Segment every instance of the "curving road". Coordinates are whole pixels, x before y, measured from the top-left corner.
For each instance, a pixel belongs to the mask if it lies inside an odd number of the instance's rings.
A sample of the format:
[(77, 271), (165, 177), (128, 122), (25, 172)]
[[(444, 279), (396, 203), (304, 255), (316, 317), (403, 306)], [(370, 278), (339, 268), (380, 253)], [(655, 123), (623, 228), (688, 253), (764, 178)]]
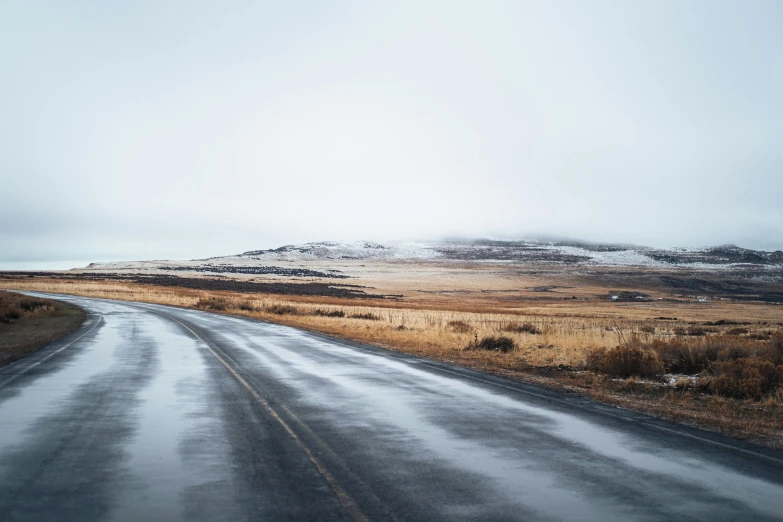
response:
[(30, 357), (0, 369), (0, 517), (1, 521), (360, 520), (783, 520), (783, 453), (472, 371), (261, 322), (162, 306), (50, 295), (87, 309), (90, 317), (79, 330)]

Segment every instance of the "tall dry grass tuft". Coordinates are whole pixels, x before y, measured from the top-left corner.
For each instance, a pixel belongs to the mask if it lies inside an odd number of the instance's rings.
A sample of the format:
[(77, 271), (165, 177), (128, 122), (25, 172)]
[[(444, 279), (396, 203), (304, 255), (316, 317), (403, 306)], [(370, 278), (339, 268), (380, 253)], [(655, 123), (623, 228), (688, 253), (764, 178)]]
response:
[(290, 305), (282, 304), (272, 304), (265, 307), (265, 312), (276, 315), (297, 315), (300, 311), (295, 307)]
[(665, 373), (699, 375), (698, 386), (702, 389), (721, 396), (742, 399), (760, 400), (767, 397), (774, 401), (782, 394), (780, 390), (783, 385), (783, 330), (774, 335), (770, 341), (763, 342), (727, 335), (698, 338), (677, 337), (669, 340), (655, 340), (645, 343), (636, 338), (612, 349), (595, 349), (587, 357), (587, 368), (613, 377), (627, 378), (632, 377), (655, 378)]
[(237, 304), (238, 309), (244, 311), (249, 312), (253, 312), (257, 311), (257, 309), (253, 304), (253, 303), (249, 301), (244, 300)]
[(472, 350), (492, 351), (504, 353), (510, 352), (516, 349), (516, 344), (514, 340), (506, 336), (486, 336), (479, 341), (477, 340), (468, 345), (465, 349)]
[(314, 311), (313, 315), (317, 316), (326, 317), (333, 317), (340, 318), (345, 317), (345, 312), (341, 310), (323, 310), (319, 308)]
[(382, 319), (380, 316), (373, 313), (356, 313), (348, 316), (353, 319), (369, 320), (374, 321), (379, 321)]
[(453, 332), (460, 333), (468, 333), (473, 331), (473, 327), (464, 321), (462, 320), (452, 320), (448, 321), (447, 325)]
[(228, 299), (224, 298), (216, 297), (201, 297), (197, 302), (194, 307), (206, 310), (221, 311), (225, 311), (229, 309), (231, 304)]
[(665, 370), (663, 362), (655, 351), (637, 344), (624, 344), (609, 350), (603, 349), (592, 350), (587, 358), (587, 369), (618, 378), (640, 377), (645, 378), (656, 378), (662, 376)]
[(502, 326), (502, 331), (506, 332), (521, 333), (527, 333), (533, 335), (538, 335), (542, 333), (535, 325), (529, 322), (522, 323), (512, 322)]
[(0, 323), (5, 323), (7, 324), (22, 318), (24, 316), (33, 314), (37, 311), (41, 310), (45, 311), (51, 308), (51, 302), (44, 300), (8, 292), (0, 291)]
[(656, 353), (663, 364), (666, 371), (670, 373), (687, 374), (694, 374), (703, 370), (713, 361), (717, 360), (719, 349), (713, 342), (695, 342), (678, 337), (673, 339), (663, 340), (656, 339), (649, 343), (648, 347)]
[(700, 379), (699, 385), (713, 393), (724, 396), (745, 399), (759, 400), (767, 394), (776, 393), (783, 382), (783, 365), (777, 366), (770, 361), (755, 357), (748, 357), (714, 362)]

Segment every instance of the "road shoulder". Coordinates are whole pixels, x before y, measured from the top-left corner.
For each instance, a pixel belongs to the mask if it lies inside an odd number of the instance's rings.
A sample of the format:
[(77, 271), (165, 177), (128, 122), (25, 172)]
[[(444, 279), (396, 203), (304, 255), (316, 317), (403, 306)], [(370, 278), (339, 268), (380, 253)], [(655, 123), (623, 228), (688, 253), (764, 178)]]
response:
[[(56, 300), (35, 298), (41, 301), (47, 302), (47, 306), (24, 313), (19, 317), (8, 322), (0, 322), (0, 367), (4, 366), (30, 355), (79, 328), (85, 321), (86, 313), (80, 308), (72, 304)], [(1, 297), (16, 297), (16, 294), (2, 292), (6, 295)]]

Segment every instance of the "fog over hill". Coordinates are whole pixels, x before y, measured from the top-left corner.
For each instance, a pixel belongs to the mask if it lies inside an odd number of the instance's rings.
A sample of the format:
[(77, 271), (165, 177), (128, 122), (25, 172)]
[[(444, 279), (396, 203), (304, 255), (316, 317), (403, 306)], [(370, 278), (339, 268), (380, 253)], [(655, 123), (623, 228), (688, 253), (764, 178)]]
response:
[(94, 270), (112, 270), (145, 268), (178, 271), (193, 269), (204, 272), (220, 273), (224, 272), (285, 275), (307, 277), (324, 277), (327, 272), (264, 266), (268, 263), (287, 263), (311, 261), (360, 260), (373, 261), (460, 262), (541, 263), (569, 266), (603, 266), (682, 267), (707, 270), (748, 267), (769, 269), (773, 271), (783, 268), (783, 251), (772, 252), (752, 250), (730, 245), (696, 248), (659, 249), (632, 245), (592, 244), (575, 241), (514, 240), (473, 239), (411, 242), (329, 241), (283, 246), (273, 249), (248, 251), (241, 254), (189, 261), (148, 261), (105, 263), (92, 263), (88, 268)]

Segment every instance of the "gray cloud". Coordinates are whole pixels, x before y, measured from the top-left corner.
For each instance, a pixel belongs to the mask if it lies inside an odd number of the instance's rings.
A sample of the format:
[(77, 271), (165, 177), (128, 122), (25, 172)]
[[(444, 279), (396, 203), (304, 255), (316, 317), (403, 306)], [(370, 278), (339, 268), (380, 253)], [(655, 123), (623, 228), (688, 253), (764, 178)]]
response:
[(779, 2), (559, 2), (340, 3), (301, 2), (282, 5), (141, 2), (130, 6), (84, 3), (66, 8), (58, 2), (5, 3), (0, 8), (0, 141), (0, 263), (208, 256), (307, 240), (372, 238), (393, 239), (480, 235), (553, 235), (664, 246), (727, 243), (770, 249), (783, 248), (782, 186), (783, 70), (774, 66), (783, 47)]

